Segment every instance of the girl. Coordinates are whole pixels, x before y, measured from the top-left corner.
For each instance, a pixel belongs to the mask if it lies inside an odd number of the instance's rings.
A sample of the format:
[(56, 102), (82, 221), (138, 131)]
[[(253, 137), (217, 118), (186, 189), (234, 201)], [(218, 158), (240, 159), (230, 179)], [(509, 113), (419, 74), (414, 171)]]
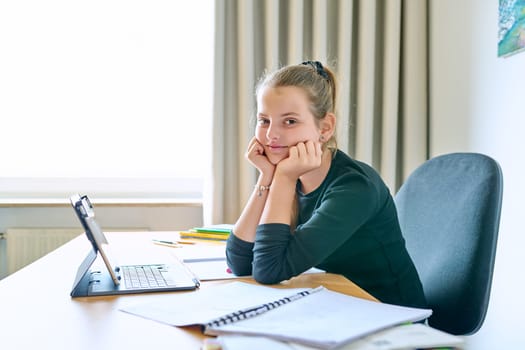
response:
[(268, 284), (279, 283), (314, 267), (330, 272), (343, 275), (383, 302), (416, 307), (427, 307), (422, 286), (413, 263), (405, 248), (405, 243), (400, 230), (395, 205), (387, 187), (373, 168), (350, 157), (337, 148), (335, 138), (336, 117), (334, 113), (336, 93), (334, 73), (319, 62), (310, 62), (282, 68), (264, 78), (257, 87), (257, 124), (254, 137), (249, 144), (245, 158), (259, 170), (259, 177), (255, 188), (233, 229), (226, 246), (227, 261), (232, 272), (238, 275), (252, 275), (257, 282)]

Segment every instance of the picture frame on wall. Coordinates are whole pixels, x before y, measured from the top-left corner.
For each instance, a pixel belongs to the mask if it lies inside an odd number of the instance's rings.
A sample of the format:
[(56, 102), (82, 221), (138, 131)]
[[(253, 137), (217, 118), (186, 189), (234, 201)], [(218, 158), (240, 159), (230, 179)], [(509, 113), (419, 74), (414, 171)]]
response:
[(525, 51), (525, 0), (499, 0), (499, 17), (498, 48), (498, 57), (506, 57), (520, 52)]

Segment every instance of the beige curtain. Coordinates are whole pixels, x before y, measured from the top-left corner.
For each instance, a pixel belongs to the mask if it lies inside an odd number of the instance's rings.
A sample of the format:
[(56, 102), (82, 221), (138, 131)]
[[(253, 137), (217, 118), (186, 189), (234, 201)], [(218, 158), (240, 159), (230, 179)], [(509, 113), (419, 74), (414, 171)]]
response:
[(245, 149), (254, 131), (255, 101), (254, 86), (264, 71), (308, 60), (319, 60), (333, 68), (338, 76), (338, 147), (355, 158), (368, 163), (378, 170), (393, 193), (413, 169), (428, 158), (428, 123), (427, 0), (216, 0), (215, 97), (213, 131), (213, 158), (204, 206), (204, 223), (234, 223), (253, 188), (257, 174), (244, 158)]

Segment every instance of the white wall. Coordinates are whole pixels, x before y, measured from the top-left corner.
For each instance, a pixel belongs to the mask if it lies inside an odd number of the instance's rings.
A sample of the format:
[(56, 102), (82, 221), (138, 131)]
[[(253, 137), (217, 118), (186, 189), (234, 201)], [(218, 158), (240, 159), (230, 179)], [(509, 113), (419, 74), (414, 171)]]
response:
[(498, 0), (433, 0), (430, 7), (431, 41), (431, 155), (460, 151), (469, 151), (485, 153), (498, 160), (504, 173), (504, 198), (491, 300), (485, 324), (477, 334), (467, 338), (467, 349), (516, 349), (522, 347), (523, 317), (525, 313), (525, 278), (523, 254), (525, 239), (523, 232), (523, 211), (525, 160), (523, 153), (525, 149), (525, 105), (523, 95), (525, 79), (525, 52), (506, 58), (497, 58)]

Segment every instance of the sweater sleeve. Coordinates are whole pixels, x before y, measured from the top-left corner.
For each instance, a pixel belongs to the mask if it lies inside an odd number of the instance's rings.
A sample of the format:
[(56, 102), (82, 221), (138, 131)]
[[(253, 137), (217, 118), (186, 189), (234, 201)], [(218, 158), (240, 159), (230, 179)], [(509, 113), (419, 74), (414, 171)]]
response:
[(330, 188), (321, 195), (318, 205), (311, 215), (292, 232), (289, 225), (276, 223), (263, 224), (258, 226), (253, 251), (253, 276), (258, 282), (268, 284), (277, 283), (286, 280), (320, 264), (342, 246), (374, 216), (378, 206), (379, 196), (376, 187), (366, 177), (350, 175), (343, 177), (331, 184)]
[(253, 252), (254, 243), (249, 242), (242, 240), (234, 235), (232, 231), (228, 238), (226, 246), (226, 257), (228, 266), (235, 275), (240, 276), (247, 276), (252, 274), (252, 270)]

